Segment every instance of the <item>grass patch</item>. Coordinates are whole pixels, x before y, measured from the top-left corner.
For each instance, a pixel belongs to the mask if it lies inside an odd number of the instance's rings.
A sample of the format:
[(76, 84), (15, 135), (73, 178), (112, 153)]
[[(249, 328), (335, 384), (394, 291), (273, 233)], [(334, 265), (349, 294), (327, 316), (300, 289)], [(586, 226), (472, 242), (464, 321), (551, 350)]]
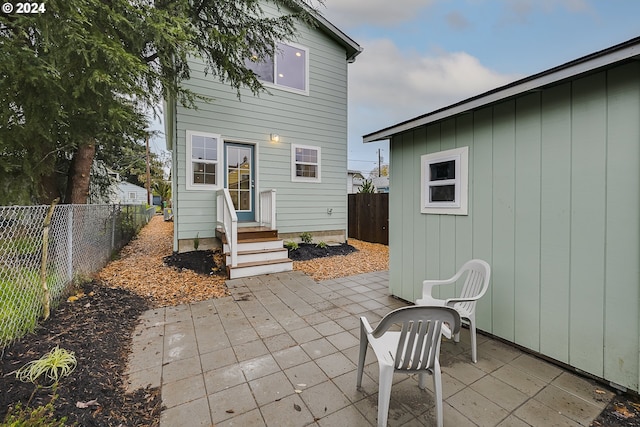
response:
[(39, 275), (37, 271), (29, 270), (24, 271), (20, 276), (23, 280), (23, 284), (18, 284), (8, 279), (3, 275), (9, 270), (0, 270), (0, 303), (0, 346), (4, 346), (16, 339), (34, 331), (42, 311), (41, 296), (41, 289), (39, 283)]

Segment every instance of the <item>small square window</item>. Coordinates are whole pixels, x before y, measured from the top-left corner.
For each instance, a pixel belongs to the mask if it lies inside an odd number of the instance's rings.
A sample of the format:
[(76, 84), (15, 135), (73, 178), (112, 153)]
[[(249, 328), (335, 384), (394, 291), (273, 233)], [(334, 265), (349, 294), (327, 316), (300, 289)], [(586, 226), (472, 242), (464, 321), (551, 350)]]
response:
[(468, 147), (461, 148), (439, 152), (421, 156), (421, 213), (434, 214), (468, 215)]
[(305, 146), (292, 144), (292, 181), (305, 182), (320, 182), (320, 163), (321, 152), (319, 147)]
[(222, 151), (222, 139), (220, 135), (190, 131), (186, 131), (187, 149), (187, 168), (186, 187), (190, 190), (205, 190), (216, 189), (220, 187), (220, 178), (219, 170), (220, 160), (219, 155)]

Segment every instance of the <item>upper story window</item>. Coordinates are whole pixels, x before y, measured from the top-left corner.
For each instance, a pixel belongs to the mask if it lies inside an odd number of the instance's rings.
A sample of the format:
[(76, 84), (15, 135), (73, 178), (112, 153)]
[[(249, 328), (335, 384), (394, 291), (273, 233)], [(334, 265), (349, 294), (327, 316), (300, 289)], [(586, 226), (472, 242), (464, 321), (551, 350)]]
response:
[(262, 82), (266, 83), (267, 86), (273, 86), (301, 93), (308, 94), (308, 49), (295, 44), (279, 42), (277, 45), (275, 57), (269, 58), (262, 61), (258, 61), (254, 58), (250, 58), (245, 61), (245, 65), (255, 73)]
[(436, 214), (467, 215), (468, 209), (468, 146), (421, 156), (421, 213)]
[(222, 173), (221, 168), (222, 139), (220, 135), (193, 131), (186, 131), (186, 158), (187, 162), (186, 167), (186, 188), (192, 190), (203, 190), (216, 189), (221, 186)]
[(292, 181), (296, 182), (321, 182), (320, 168), (321, 164), (321, 152), (319, 147), (307, 146), (292, 144)]

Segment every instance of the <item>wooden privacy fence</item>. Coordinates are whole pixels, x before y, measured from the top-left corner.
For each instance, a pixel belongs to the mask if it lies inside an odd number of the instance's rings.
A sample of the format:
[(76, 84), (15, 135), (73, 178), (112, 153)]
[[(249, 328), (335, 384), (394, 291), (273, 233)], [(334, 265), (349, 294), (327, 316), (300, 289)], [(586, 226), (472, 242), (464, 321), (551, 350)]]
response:
[(356, 194), (348, 194), (348, 237), (363, 241), (388, 245), (389, 241), (389, 236), (388, 229), (389, 219), (388, 215), (389, 209), (388, 205), (389, 193), (358, 193)]

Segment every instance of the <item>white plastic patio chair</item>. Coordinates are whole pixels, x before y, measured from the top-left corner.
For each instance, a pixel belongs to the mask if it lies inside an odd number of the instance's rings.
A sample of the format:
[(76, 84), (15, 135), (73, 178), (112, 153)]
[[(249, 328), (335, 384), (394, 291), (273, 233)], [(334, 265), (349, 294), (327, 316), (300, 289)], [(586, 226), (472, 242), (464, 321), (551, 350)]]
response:
[[(488, 263), (479, 259), (474, 259), (465, 263), (453, 277), (447, 280), (427, 280), (423, 281), (423, 293), (422, 298), (416, 300), (416, 304), (422, 306), (446, 306), (455, 308), (458, 312), (463, 321), (468, 321), (470, 333), (472, 352), (472, 359), (473, 363), (477, 363), (477, 351), (475, 313), (476, 303), (487, 291), (489, 284), (491, 269)], [(438, 299), (433, 297), (432, 291), (434, 286), (454, 284), (466, 273), (466, 277), (460, 293), (459, 297), (444, 299)], [(443, 332), (447, 338), (451, 338), (451, 332), (445, 327)], [(455, 342), (459, 342), (459, 332), (453, 334)]]
[[(448, 323), (454, 332), (460, 329), (460, 317), (456, 310), (448, 307), (431, 307), (411, 306), (394, 310), (384, 316), (374, 331), (365, 317), (361, 317), (360, 349), (357, 376), (357, 388), (360, 389), (368, 343), (372, 347), (377, 357), (379, 368), (378, 427), (385, 427), (387, 423), (390, 396), (394, 372), (419, 373), (419, 387), (424, 390), (427, 372), (433, 376), (435, 394), (437, 425), (443, 427), (442, 409), (442, 390), (439, 357), (443, 323)], [(401, 330), (389, 330), (393, 325), (399, 325)]]

